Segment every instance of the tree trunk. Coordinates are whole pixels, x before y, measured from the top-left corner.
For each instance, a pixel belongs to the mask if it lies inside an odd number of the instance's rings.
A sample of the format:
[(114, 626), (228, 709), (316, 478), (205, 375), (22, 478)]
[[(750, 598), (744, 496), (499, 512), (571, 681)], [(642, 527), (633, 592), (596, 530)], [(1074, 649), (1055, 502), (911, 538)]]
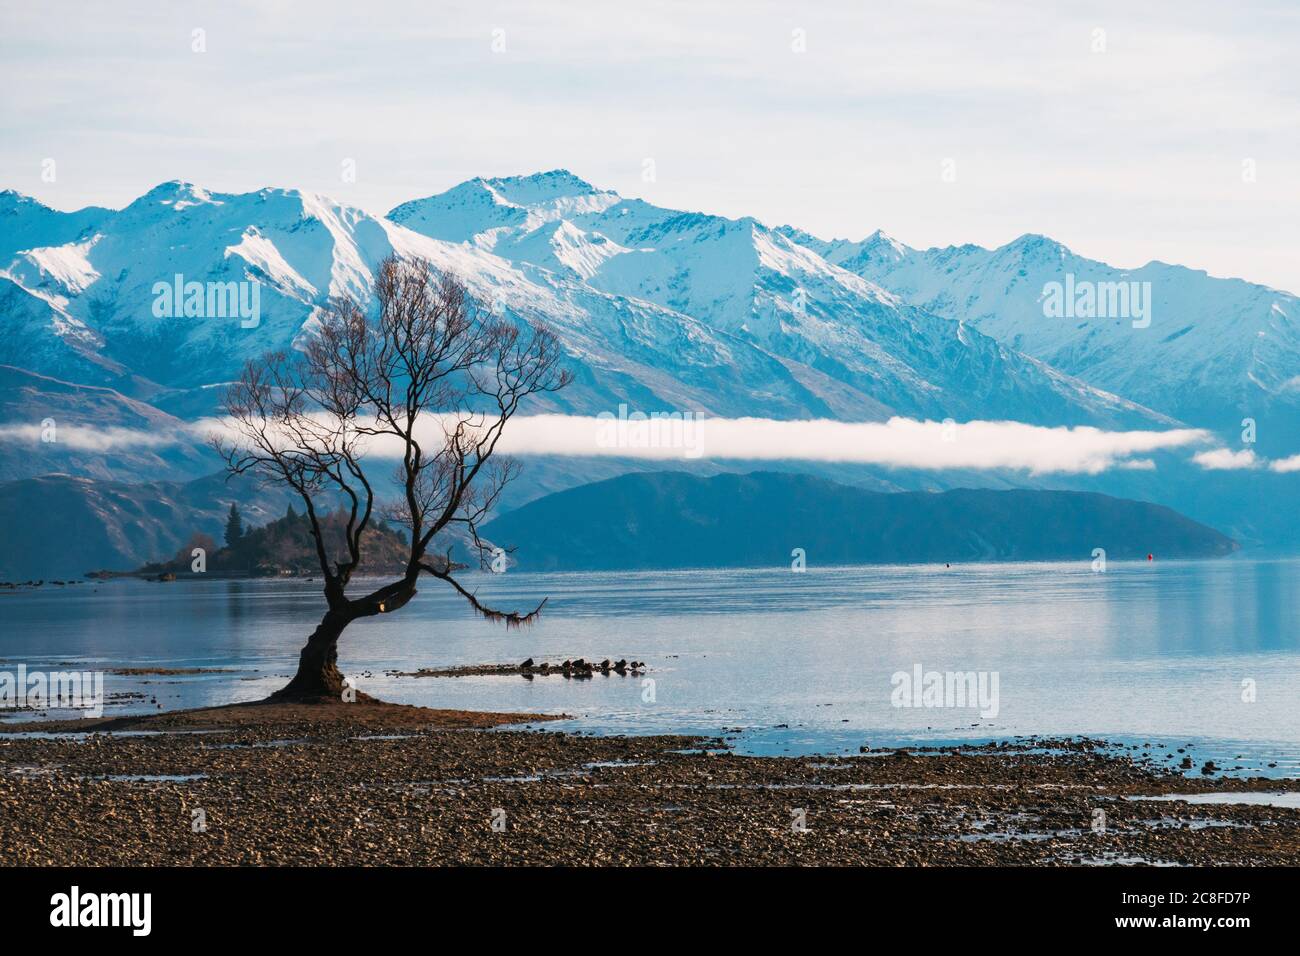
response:
[(337, 641), (351, 618), (329, 610), (324, 617), (301, 651), (298, 670), (291, 682), (272, 696), (278, 700), (331, 698), (336, 701), (341, 701), (343, 692), (343, 676), (337, 666)]

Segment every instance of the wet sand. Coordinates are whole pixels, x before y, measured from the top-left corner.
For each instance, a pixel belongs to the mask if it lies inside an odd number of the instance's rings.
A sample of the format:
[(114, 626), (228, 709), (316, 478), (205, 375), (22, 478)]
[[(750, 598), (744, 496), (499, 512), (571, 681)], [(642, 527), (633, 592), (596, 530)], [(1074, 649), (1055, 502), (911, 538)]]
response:
[[(1126, 799), (1174, 793), (1300, 791), (1300, 780), (1192, 778), (1170, 773), (1139, 757), (1116, 756), (1093, 741), (1023, 742), (1000, 746), (870, 752), (850, 758), (737, 757), (716, 740), (682, 737), (598, 738), (536, 729), (554, 717), (443, 711), (363, 700), (355, 704), (302, 705), (254, 704), (134, 717), (5, 726), (0, 734), (0, 865), (302, 864), (411, 865), (503, 864), (648, 865), (849, 865), (1300, 864), (1300, 808)], [(77, 732), (76, 737), (24, 737), (31, 732)]]

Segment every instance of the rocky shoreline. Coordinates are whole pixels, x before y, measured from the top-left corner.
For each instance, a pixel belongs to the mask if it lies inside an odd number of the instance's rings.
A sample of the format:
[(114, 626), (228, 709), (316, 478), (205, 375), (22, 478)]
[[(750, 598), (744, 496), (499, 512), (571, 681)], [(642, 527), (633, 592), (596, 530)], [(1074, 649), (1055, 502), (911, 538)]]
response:
[(1253, 793), (1300, 790), (1300, 780), (1190, 778), (1109, 750), (1097, 741), (1019, 741), (1000, 745), (870, 751), (853, 757), (742, 757), (727, 752), (721, 740), (686, 737), (597, 738), (540, 729), (545, 716), (442, 711), (363, 700), (355, 704), (235, 706), (134, 717), (7, 726), (0, 733), (0, 865), (320, 864), (387, 865), (857, 865), (1300, 864), (1300, 808), (1130, 799), (1211, 791)]

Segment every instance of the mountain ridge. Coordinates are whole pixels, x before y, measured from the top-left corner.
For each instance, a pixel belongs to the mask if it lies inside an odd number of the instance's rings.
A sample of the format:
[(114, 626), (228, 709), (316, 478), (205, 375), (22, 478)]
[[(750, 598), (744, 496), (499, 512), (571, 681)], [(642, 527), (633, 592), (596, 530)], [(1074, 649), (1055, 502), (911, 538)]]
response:
[(1152, 553), (1165, 557), (1223, 557), (1238, 550), (1233, 540), (1166, 507), (1096, 493), (1046, 490), (955, 489), (943, 492), (876, 492), (798, 473), (755, 472), (707, 477), (664, 471), (624, 475), (545, 496), (491, 521), (483, 531), (511, 552), (520, 570), (553, 571), (630, 570), (780, 566), (800, 560), (823, 566), (882, 563), (941, 563), (957, 561), (1093, 560), (1098, 547), (1112, 560), (1135, 560)]
[[(1268, 438), (1288, 452), (1300, 446), (1300, 299), (1294, 294), (1240, 278), (1211, 276), (1207, 271), (1154, 260), (1135, 268), (1122, 268), (1080, 256), (1058, 241), (1031, 232), (992, 249), (972, 244), (915, 249), (892, 240), (892, 254), (880, 255), (874, 234), (861, 241), (822, 240), (783, 226), (829, 260), (895, 291), (904, 301), (975, 328), (1068, 374), (1174, 417), (1222, 431), (1234, 428), (1243, 416), (1257, 418), (1275, 412), (1280, 426)], [(1100, 316), (1072, 323), (1048, 316), (1041, 301), (1047, 284), (1064, 282), (1067, 276), (1082, 283), (1149, 283), (1150, 327), (1136, 328), (1128, 315)]]
[[(727, 415), (874, 420), (894, 414), (916, 417), (993, 417), (1106, 427), (1169, 424), (1170, 419), (1071, 378), (984, 336), (951, 328), (947, 322), (909, 306), (875, 283), (833, 265), (754, 220), (666, 210), (595, 187), (564, 170), (547, 174), (472, 180), (436, 196), (404, 203), (383, 219), (311, 192), (273, 187), (242, 194), (212, 192), (179, 180), (160, 184), (115, 213), (94, 213), (94, 224), (63, 245), (20, 248), (0, 275), (24, 323), (23, 346), (0, 344), (0, 359), (41, 373), (100, 385), (131, 376), (167, 389), (192, 389), (236, 376), (239, 362), (272, 347), (292, 347), (333, 295), (367, 300), (370, 270), (384, 254), (419, 255), (464, 277), (477, 298), (525, 322), (542, 321), (556, 329), (579, 373), (575, 389), (557, 401), (573, 410), (596, 412), (625, 402)], [(212, 282), (255, 280), (262, 285), (259, 326), (246, 336), (234, 325), (151, 316), (152, 287), (176, 275)], [(487, 197), (459, 225), (443, 216), (447, 197)]]

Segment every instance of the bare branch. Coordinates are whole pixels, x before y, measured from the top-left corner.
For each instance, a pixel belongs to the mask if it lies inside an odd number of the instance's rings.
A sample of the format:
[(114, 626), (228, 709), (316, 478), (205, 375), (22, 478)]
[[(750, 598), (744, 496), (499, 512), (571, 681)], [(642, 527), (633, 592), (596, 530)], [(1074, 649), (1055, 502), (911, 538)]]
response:
[[(558, 340), (546, 327), (512, 324), (481, 312), (465, 286), (454, 275), (438, 272), (427, 262), (390, 256), (377, 266), (370, 309), (349, 298), (335, 300), (321, 315), (318, 329), (298, 352), (275, 352), (249, 364), (225, 397), (232, 436), (216, 442), (230, 474), (255, 474), (264, 481), (285, 486), (301, 497), (311, 527), (331, 612), (343, 620), (389, 612), (409, 602), (421, 571), (447, 581), (484, 617), (513, 627), (534, 621), (546, 601), (527, 614), (504, 613), (485, 606), (451, 576), (450, 554), (444, 566), (425, 557), (437, 534), (452, 526), (465, 534), (482, 563), (488, 547), (477, 532), (518, 470), (516, 462), (493, 458), (506, 425), (529, 396), (558, 390), (570, 382)], [(366, 530), (376, 516), (399, 522), (409, 535), (409, 560), (403, 577), (365, 596), (348, 600), (345, 589), (364, 561)], [(394, 478), (399, 500), (380, 503), (370, 469), (378, 445), (385, 456), (399, 458)], [(344, 523), (343, 548), (332, 562), (321, 518)]]
[(475, 594), (466, 589), (448, 572), (438, 570), (427, 564), (421, 564), (421, 569), (440, 579), (448, 582), (468, 601), (475, 612), (487, 620), (504, 623), (508, 629), (530, 625), (535, 622), (549, 599), (545, 598), (531, 611), (522, 615), (518, 612), (503, 612), (486, 606), (479, 601)]

